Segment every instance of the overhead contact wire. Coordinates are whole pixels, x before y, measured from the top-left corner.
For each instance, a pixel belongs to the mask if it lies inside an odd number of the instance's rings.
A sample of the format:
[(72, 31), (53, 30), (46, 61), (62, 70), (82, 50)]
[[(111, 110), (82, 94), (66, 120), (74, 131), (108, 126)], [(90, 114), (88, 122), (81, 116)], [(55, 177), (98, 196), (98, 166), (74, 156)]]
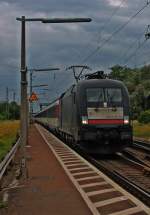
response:
[(125, 64), (127, 64), (129, 60), (131, 60), (135, 55), (138, 50), (144, 45), (147, 40), (146, 38), (136, 49), (134, 52), (135, 53), (133, 53), (126, 59)]
[(83, 60), (83, 63), (87, 61), (87, 60), (93, 56), (105, 46), (114, 36), (115, 35), (125, 28), (132, 20), (146, 8), (150, 3), (150, 1), (147, 1), (147, 4), (145, 5), (137, 12), (131, 17), (130, 17), (128, 21), (121, 26), (115, 31), (112, 33), (108, 39), (106, 39), (102, 45), (97, 47), (94, 51)]
[(126, 65), (129, 61), (130, 60), (134, 57), (137, 51), (144, 45), (147, 40), (146, 38), (136, 49), (134, 52), (134, 53), (131, 54), (126, 60), (124, 68), (123, 67), (120, 71), (121, 73), (124, 69), (125, 71), (125, 69), (127, 65)]
[(136, 41), (136, 42), (131, 45), (130, 44), (130, 48), (129, 46), (126, 51), (124, 53), (119, 59), (120, 59), (120, 61), (125, 58), (128, 54), (129, 50), (130, 50), (134, 47), (135, 43), (139, 42), (138, 43), (138, 45), (140, 41), (143, 36), (145, 31), (143, 32), (142, 33), (140, 36)]
[[(101, 32), (105, 29), (106, 25), (108, 25), (111, 21), (112, 19), (116, 14), (121, 7), (125, 1), (128, 1), (126, 0), (122, 0), (118, 7), (117, 7), (104, 23), (102, 26), (101, 30), (99, 30), (101, 31), (96, 33), (96, 37), (99, 37), (97, 39), (97, 43), (100, 43), (100, 37), (102, 37), (98, 35), (102, 33)], [(91, 38), (90, 40), (87, 45), (86, 45), (84, 49), (88, 48), (91, 43)], [(81, 54), (78, 53), (78, 58), (81, 59)]]
[[(118, 7), (116, 8), (112, 14), (104, 24), (102, 27), (101, 32), (98, 33), (100, 33), (105, 29), (106, 25), (108, 25), (111, 21), (113, 17), (114, 17), (121, 7), (125, 1), (128, 1), (126, 0), (122, 0)], [(98, 39), (98, 43), (100, 43), (100, 41), (101, 37), (100, 39), (101, 35)]]

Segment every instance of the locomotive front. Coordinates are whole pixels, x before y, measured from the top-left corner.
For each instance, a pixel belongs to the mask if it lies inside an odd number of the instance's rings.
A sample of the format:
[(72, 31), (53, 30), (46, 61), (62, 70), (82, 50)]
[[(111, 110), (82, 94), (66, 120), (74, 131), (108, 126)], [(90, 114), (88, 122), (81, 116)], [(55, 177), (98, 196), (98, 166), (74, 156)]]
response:
[(91, 153), (97, 153), (108, 154), (120, 151), (124, 148), (128, 146), (132, 143), (132, 128), (130, 120), (129, 98), (128, 93), (126, 88), (122, 82), (108, 79), (101, 79), (99, 80), (94, 79), (90, 80), (86, 80), (80, 83), (79, 82), (77, 93), (78, 91), (79, 106), (80, 120), (80, 124), (78, 132), (81, 146), (86, 150)]

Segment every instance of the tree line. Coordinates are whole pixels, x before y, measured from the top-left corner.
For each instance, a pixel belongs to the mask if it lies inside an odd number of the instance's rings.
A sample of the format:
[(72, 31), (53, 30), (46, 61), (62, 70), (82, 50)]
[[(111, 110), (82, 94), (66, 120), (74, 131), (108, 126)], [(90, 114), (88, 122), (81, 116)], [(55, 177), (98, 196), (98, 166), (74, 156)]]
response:
[(119, 65), (116, 65), (111, 68), (111, 70), (110, 77), (114, 79), (120, 80), (123, 81), (128, 89), (130, 95), (130, 99), (132, 116), (133, 119), (137, 119), (142, 122), (150, 122), (150, 65), (146, 65), (140, 68), (135, 68), (123, 67)]
[(0, 120), (18, 120), (20, 117), (20, 107), (17, 103), (13, 101), (14, 102), (7, 103), (9, 102), (1, 102), (0, 105)]

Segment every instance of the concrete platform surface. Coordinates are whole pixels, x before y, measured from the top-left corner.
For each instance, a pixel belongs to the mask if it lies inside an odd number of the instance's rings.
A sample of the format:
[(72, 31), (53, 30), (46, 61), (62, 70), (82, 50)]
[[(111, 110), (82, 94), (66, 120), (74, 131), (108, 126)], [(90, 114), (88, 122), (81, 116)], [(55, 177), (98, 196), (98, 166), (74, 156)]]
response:
[(27, 157), (28, 179), (19, 187), (10, 191), (9, 192), (9, 202), (8, 207), (0, 211), (0, 215), (90, 215), (91, 213), (87, 206), (78, 192), (63, 170), (53, 154), (40, 135), (34, 125), (29, 129), (29, 140), (27, 150)]

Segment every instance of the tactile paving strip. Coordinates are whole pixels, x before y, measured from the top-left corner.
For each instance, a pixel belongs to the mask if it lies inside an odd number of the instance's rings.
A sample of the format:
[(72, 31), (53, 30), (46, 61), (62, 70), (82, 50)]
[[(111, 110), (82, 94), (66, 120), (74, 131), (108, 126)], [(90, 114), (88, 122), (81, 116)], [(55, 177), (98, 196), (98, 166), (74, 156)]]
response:
[(67, 146), (44, 128), (36, 124), (38, 130), (56, 157), (71, 180), (75, 186), (94, 215), (146, 215), (150, 214), (150, 209), (133, 196), (123, 189), (118, 185), (98, 170), (88, 162)]

